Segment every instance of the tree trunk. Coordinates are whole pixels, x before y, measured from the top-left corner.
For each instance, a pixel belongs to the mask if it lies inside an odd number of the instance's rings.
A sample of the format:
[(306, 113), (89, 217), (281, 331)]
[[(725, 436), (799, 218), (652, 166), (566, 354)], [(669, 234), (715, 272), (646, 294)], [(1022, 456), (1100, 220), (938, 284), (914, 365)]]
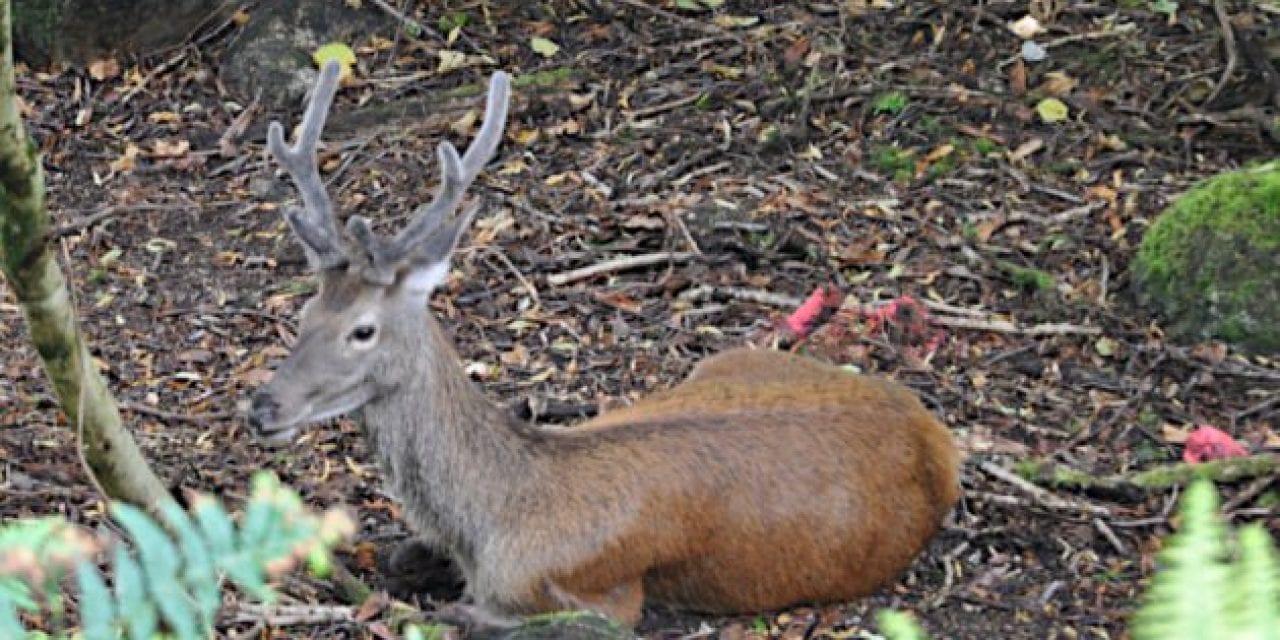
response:
[(83, 63), (95, 59), (121, 53), (139, 54), (180, 45), (204, 22), (214, 16), (227, 15), (236, 5), (228, 0), (12, 0), (14, 45), (19, 58), (34, 66), (41, 67), (59, 63)]
[(122, 425), (116, 403), (93, 364), (78, 325), (65, 279), (48, 246), (49, 218), (44, 199), (44, 179), (37, 147), (26, 131), (18, 113), (11, 41), (10, 0), (0, 0), (0, 267), (20, 303), (34, 343), (71, 428), (79, 431), (83, 455), (89, 470), (108, 497), (150, 509), (170, 496), (162, 482), (153, 474), (128, 431)]

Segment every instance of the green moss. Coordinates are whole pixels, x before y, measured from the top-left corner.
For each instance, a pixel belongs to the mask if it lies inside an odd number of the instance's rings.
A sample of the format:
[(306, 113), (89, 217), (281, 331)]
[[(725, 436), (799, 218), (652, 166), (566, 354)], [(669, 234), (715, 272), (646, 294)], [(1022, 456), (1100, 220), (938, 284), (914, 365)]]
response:
[(980, 138), (973, 139), (972, 145), (973, 151), (980, 156), (986, 156), (997, 151), (999, 149), (999, 145), (995, 142), (987, 138)]
[(901, 113), (909, 103), (909, 98), (903, 93), (899, 91), (893, 91), (877, 95), (873, 100), (872, 105), (872, 114), (878, 114), (885, 113), (893, 115)]
[(874, 168), (882, 173), (890, 175), (895, 181), (902, 182), (910, 181), (914, 174), (915, 166), (914, 154), (910, 151), (887, 145), (875, 147), (872, 152), (871, 163)]
[(1220, 175), (1194, 186), (1162, 213), (1146, 232), (1133, 264), (1134, 275), (1142, 290), (1141, 299), (1166, 317), (1174, 334), (1200, 337), (1217, 337), (1262, 350), (1280, 349), (1280, 163), (1272, 163)]
[(1004, 261), (1000, 261), (996, 265), (1008, 274), (1013, 283), (1023, 289), (1044, 291), (1053, 290), (1056, 285), (1054, 277), (1047, 272), (1035, 268), (1023, 267)]

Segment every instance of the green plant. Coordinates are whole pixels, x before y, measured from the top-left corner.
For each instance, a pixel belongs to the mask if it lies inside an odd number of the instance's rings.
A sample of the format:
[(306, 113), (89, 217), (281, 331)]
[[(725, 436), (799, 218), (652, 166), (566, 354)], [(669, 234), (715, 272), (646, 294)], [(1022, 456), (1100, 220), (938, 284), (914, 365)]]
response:
[(909, 103), (909, 99), (905, 93), (898, 91), (891, 91), (877, 95), (873, 100), (872, 105), (872, 111), (873, 115), (885, 114), (896, 115), (902, 112)]
[[(221, 599), (220, 581), (225, 577), (254, 598), (269, 602), (275, 597), (266, 580), (291, 570), (302, 560), (317, 574), (328, 571), (331, 547), (354, 532), (354, 523), (341, 511), (331, 510), (319, 516), (308, 512), (295, 492), (283, 486), (271, 475), (263, 472), (253, 479), (253, 492), (237, 525), (217, 500), (202, 496), (196, 498), (190, 514), (171, 501), (160, 507), (160, 523), (135, 507), (117, 502), (111, 506), (112, 517), (126, 534), (126, 540), (95, 536), (59, 517), (25, 519), (0, 527), (0, 638), (49, 637), (24, 628), (21, 614), (35, 615), (45, 610), (56, 638), (111, 639), (123, 637), (141, 640), (159, 637), (196, 640), (209, 637)], [(79, 595), (79, 631), (64, 634), (64, 598), (59, 585), (66, 576), (73, 576)], [(99, 554), (108, 556), (112, 583), (110, 587), (94, 561)]]
[(874, 147), (871, 156), (871, 163), (878, 171), (890, 175), (897, 182), (911, 181), (915, 171), (915, 160), (913, 152), (888, 145)]
[(1013, 283), (1020, 288), (1028, 290), (1049, 291), (1054, 289), (1056, 283), (1054, 277), (1047, 272), (1033, 268), (1019, 266), (1006, 261), (998, 261), (997, 266), (1008, 274)]
[(1188, 486), (1180, 510), (1181, 526), (1158, 556), (1162, 567), (1153, 580), (1133, 621), (1132, 628), (1134, 640), (1157, 639), (1165, 640), (1227, 638), (1280, 638), (1280, 571), (1273, 542), (1260, 522), (1241, 528), (1233, 546), (1218, 512), (1218, 498), (1211, 481), (1200, 479)]
[[(1211, 481), (1199, 478), (1188, 485), (1179, 510), (1180, 529), (1170, 536), (1158, 557), (1160, 566), (1131, 624), (1132, 637), (1136, 640), (1202, 640), (1235, 639), (1274, 640), (1280, 637), (1280, 567), (1274, 542), (1261, 522), (1241, 527), (1233, 543), (1230, 532), (1221, 519), (1217, 494)], [(891, 640), (921, 640), (925, 637), (911, 621), (898, 612), (882, 612), (878, 620), (885, 637)]]
[(446, 12), (439, 17), (437, 21), (437, 28), (442, 34), (447, 35), (457, 29), (463, 28), (470, 22), (470, 18), (468, 14), (460, 12)]

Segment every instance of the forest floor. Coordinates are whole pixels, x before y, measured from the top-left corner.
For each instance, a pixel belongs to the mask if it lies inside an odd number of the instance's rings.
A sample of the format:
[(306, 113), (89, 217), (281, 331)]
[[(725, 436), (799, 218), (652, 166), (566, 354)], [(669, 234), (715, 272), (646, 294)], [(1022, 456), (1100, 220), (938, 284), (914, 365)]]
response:
[[(1046, 59), (1024, 65), (1009, 23), (1025, 15), (1026, 2), (910, 2), (885, 10), (848, 4), (744, 2), (665, 4), (553, 1), (516, 9), (465, 2), (418, 10), (424, 25), (468, 19), (453, 44), (437, 33), (356, 41), (362, 79), (339, 94), (322, 168), (341, 211), (362, 214), (393, 230), (435, 189), (434, 145), (446, 136), (462, 146), (472, 99), (441, 117), (342, 127), (342, 113), (482, 81), (491, 68), (472, 64), (439, 73), (440, 49), (487, 55), (515, 75), (555, 70), (553, 84), (517, 91), (507, 142), (473, 189), (486, 203), (433, 307), (454, 335), (468, 370), (491, 397), (543, 422), (567, 423), (679, 381), (701, 357), (743, 343), (774, 344), (778, 319), (823, 284), (867, 306), (905, 296), (927, 302), (928, 317), (900, 315), (878, 326), (850, 322), (791, 348), (894, 377), (917, 390), (965, 448), (964, 498), (950, 522), (906, 575), (874, 597), (851, 604), (722, 619), (650, 610), (640, 631), (650, 637), (860, 637), (883, 606), (910, 610), (936, 638), (1121, 638), (1169, 524), (1177, 490), (1126, 496), (1028, 492), (1001, 472), (1024, 460), (1052, 460), (1099, 476), (1177, 462), (1189, 428), (1213, 424), (1255, 449), (1274, 445), (1280, 424), (1280, 361), (1244, 354), (1217, 343), (1175, 344), (1136, 302), (1127, 266), (1144, 229), (1173, 198), (1201, 177), (1275, 155), (1277, 147), (1255, 120), (1279, 93), (1248, 54), (1211, 100), (1228, 60), (1213, 8), (1185, 2), (1173, 21), (1144, 2), (1072, 2), (1044, 19)], [(271, 469), (317, 507), (346, 503), (360, 515), (360, 538), (339, 556), (358, 574), (379, 585), (374, 556), (408, 534), (356, 428), (347, 419), (314, 430), (293, 448), (267, 450), (252, 439), (237, 409), (287, 351), (296, 313), (314, 287), (277, 208), (296, 195), (263, 152), (263, 122), (300, 113), (242, 113), (217, 79), (220, 50), (239, 28), (233, 25), (194, 47), (112, 69), (20, 76), (26, 116), (43, 150), (58, 244), (100, 367), (125, 405), (125, 418), (160, 475), (174, 486), (242, 501), (252, 472)], [(0, 288), (0, 518), (59, 512), (90, 526), (102, 520), (102, 502), (87, 485), (9, 290)], [(1222, 487), (1232, 521), (1280, 523), (1273, 477)], [(692, 253), (691, 257), (553, 286), (548, 276), (615, 257), (665, 251)], [(379, 637), (373, 620), (283, 627), (272, 637)], [(1279, 16), (1255, 2), (1234, 16), (1241, 48)], [(325, 581), (298, 576), (283, 587), (298, 600), (342, 605)], [(1046, 123), (1036, 108), (1048, 97), (1068, 107), (1066, 119)], [(559, 45), (551, 56), (532, 50), (534, 36)], [(942, 341), (928, 346), (915, 329), (927, 325)]]

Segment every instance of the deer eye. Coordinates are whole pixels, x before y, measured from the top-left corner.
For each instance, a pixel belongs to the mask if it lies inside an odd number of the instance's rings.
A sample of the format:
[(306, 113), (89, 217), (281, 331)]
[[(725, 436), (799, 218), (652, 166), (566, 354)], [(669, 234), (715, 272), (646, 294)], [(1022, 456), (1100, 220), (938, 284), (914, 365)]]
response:
[(350, 335), (351, 339), (358, 342), (366, 342), (370, 340), (374, 337), (376, 330), (373, 325), (360, 325), (353, 329)]

